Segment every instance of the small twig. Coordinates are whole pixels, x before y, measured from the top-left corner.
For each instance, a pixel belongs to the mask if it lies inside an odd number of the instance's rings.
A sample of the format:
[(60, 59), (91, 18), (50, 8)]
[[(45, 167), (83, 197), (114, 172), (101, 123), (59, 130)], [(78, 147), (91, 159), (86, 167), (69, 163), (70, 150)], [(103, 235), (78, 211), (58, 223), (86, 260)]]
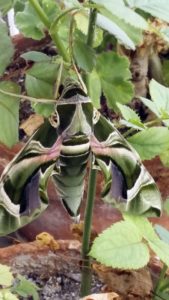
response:
[(52, 104), (56, 102), (56, 100), (52, 99), (38, 98), (40, 99), (32, 97), (23, 95), (21, 94), (17, 94), (5, 91), (1, 89), (0, 88), (0, 93), (4, 94), (5, 95), (11, 96), (17, 98), (23, 98), (21, 99), (32, 101), (30, 102), (47, 103)]

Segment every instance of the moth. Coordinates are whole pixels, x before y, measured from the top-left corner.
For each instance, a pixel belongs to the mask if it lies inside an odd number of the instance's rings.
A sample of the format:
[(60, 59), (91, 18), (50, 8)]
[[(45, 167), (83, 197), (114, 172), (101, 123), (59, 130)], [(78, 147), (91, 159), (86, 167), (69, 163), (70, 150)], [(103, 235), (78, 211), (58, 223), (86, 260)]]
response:
[(103, 200), (119, 208), (124, 211), (139, 215), (150, 215), (159, 216), (161, 209), (161, 201), (160, 194), (153, 179), (144, 166), (135, 150), (129, 144), (116, 129), (112, 123), (104, 117), (94, 108), (90, 99), (82, 90), (77, 83), (66, 85), (60, 97), (56, 102), (54, 115), (47, 119), (28, 141), (24, 147), (14, 158), (5, 169), (0, 179), (0, 235), (5, 235), (23, 226), (38, 217), (48, 206), (47, 185), (49, 177), (52, 176), (55, 185), (60, 198), (65, 208), (69, 214), (73, 219), (78, 218), (81, 201), (83, 197), (84, 187), (84, 180), (89, 159), (92, 154), (93, 167), (101, 170), (104, 176), (104, 187), (102, 193)]

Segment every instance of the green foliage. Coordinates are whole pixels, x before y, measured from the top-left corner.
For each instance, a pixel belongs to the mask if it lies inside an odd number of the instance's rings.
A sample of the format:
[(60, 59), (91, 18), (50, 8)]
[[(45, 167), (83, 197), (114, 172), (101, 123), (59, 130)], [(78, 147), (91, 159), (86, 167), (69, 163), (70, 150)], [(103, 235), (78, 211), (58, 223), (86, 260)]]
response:
[(19, 299), (15, 294), (11, 293), (9, 289), (5, 290), (5, 289), (1, 290), (0, 291), (0, 299), (3, 300), (19, 300)]
[(150, 14), (153, 16), (163, 20), (167, 22), (169, 21), (169, 13), (168, 0), (141, 0), (143, 1), (137, 0), (126, 0), (127, 2), (131, 7), (139, 9), (145, 11), (145, 12)]
[(162, 240), (166, 243), (169, 244), (169, 231), (162, 226), (157, 224), (155, 225), (155, 229), (161, 240)]
[[(109, 13), (104, 11), (103, 13), (108, 16), (109, 16), (110, 20), (116, 23), (116, 24), (128, 37), (134, 44), (134, 45), (138, 45), (142, 43), (143, 41), (143, 31), (141, 29), (134, 27), (129, 24), (127, 24), (125, 20), (119, 19), (117, 16), (108, 14)], [(128, 49), (127, 44), (125, 44), (123, 39), (119, 39), (120, 44), (121, 44), (127, 47)], [(118, 37), (117, 38), (118, 40)]]
[(168, 73), (169, 67), (169, 60), (164, 60), (162, 66), (162, 71), (165, 85), (168, 86), (169, 86), (169, 71)]
[(169, 214), (169, 199), (168, 197), (164, 203), (164, 209), (168, 216)]
[[(19, 117), (19, 98), (17, 99), (13, 96), (7, 96), (0, 92), (0, 141), (6, 145), (10, 147), (17, 143), (18, 139), (18, 135)], [(19, 86), (16, 84), (12, 82), (8, 81), (1, 81), (0, 84), (0, 89), (14, 93), (15, 93), (19, 94), (20, 90)]]
[(116, 109), (116, 103), (119, 102), (125, 104), (123, 103), (127, 103), (132, 100), (133, 94), (133, 87), (129, 80), (130, 80), (131, 76), (131, 74), (129, 70), (129, 62), (127, 58), (119, 56), (119, 55), (114, 52), (110, 51), (108, 52), (104, 52), (98, 55), (96, 67), (98, 73), (101, 81), (101, 85), (105, 96), (106, 96), (108, 103), (109, 107)]
[(14, 277), (10, 269), (11, 268), (6, 265), (4, 265), (0, 264), (0, 285), (4, 287), (0, 289), (0, 299), (5, 300), (14, 300), (21, 299), (17, 296), (27, 297), (26, 298), (31, 295), (33, 300), (39, 300), (39, 297), (37, 292), (39, 289), (36, 285), (23, 277), (24, 276), (19, 275), (15, 276), (17, 278), (14, 278)]
[(0, 264), (0, 285), (8, 287), (11, 286), (14, 279), (14, 278), (10, 270), (10, 267), (9, 267), (5, 265)]
[(139, 154), (142, 160), (147, 160), (152, 158), (160, 154), (169, 148), (169, 132), (168, 128), (162, 127), (150, 127), (152, 128), (148, 128), (143, 131), (137, 133), (127, 139), (130, 143), (136, 150)]
[(74, 53), (74, 57), (79, 67), (80, 68), (87, 72), (91, 72), (93, 70), (95, 63), (95, 53), (93, 49), (87, 45), (85, 41), (77, 40), (77, 38), (74, 42), (74, 46), (73, 49)]
[(11, 41), (7, 34), (7, 27), (5, 23), (1, 18), (0, 21), (0, 56), (0, 75), (2, 75), (4, 71), (9, 64), (14, 52), (14, 49)]
[[(26, 88), (27, 94), (32, 97), (38, 98), (53, 99), (54, 97), (54, 86), (58, 72), (59, 66), (57, 63), (43, 62), (38, 62), (33, 65), (33, 67), (26, 72), (25, 86)], [(47, 117), (52, 113), (53, 109), (53, 105), (49, 104), (44, 104), (36, 103), (34, 107), (35, 111)]]
[(128, 269), (136, 269), (140, 268), (144, 266), (148, 263), (149, 259), (149, 252), (147, 247), (142, 241), (142, 237), (135, 226), (131, 222), (127, 221), (122, 221), (113, 225), (109, 228), (102, 232), (95, 240), (89, 254), (100, 262), (107, 266), (111, 266), (115, 268)]
[(104, 231), (96, 238), (94, 242), (91, 250), (90, 255), (98, 260), (98, 261), (114, 268), (130, 269), (133, 268), (135, 269), (140, 268), (147, 264), (149, 257), (149, 247), (153, 250), (162, 261), (169, 267), (169, 246), (168, 241), (160, 240), (154, 229), (149, 221), (144, 217), (124, 214), (124, 221), (116, 223), (109, 228)]
[[(112, 1), (106, 0), (96, 0), (92, 1), (94, 2), (105, 7), (109, 13), (110, 12), (112, 15), (116, 15), (119, 18), (126, 21), (126, 22), (135, 27), (137, 27), (145, 30), (146, 29), (148, 28), (148, 25), (145, 19), (138, 14), (133, 10), (125, 5), (125, 3), (123, 0), (119, 0), (117, 6), (117, 1), (115, 0), (110, 0)], [(127, 15), (127, 19), (126, 17)]]
[(41, 52), (37, 51), (28, 51), (30, 52), (26, 52), (20, 56), (23, 58), (25, 58), (23, 59), (30, 61), (28, 60), (35, 62), (44, 62), (42, 61), (46, 62), (51, 60), (51, 58), (47, 55)]
[(35, 285), (35, 284), (28, 280), (23, 277), (24, 276), (18, 275), (19, 282), (14, 288), (15, 293), (16, 293), (20, 296), (25, 297), (32, 296), (32, 299), (35, 300), (39, 300), (39, 296), (37, 291), (40, 289)]
[(90, 73), (88, 83), (88, 88), (89, 94), (93, 104), (96, 108), (99, 108), (100, 106), (101, 87), (101, 84), (99, 76), (95, 69)]
[(135, 45), (134, 43), (122, 28), (116, 24), (113, 20), (102, 14), (99, 14), (98, 12), (97, 19), (97, 25), (111, 34), (122, 44), (126, 47), (130, 49), (135, 50)]
[(44, 30), (44, 26), (40, 19), (38, 17), (35, 11), (29, 3), (29, 2), (26, 1), (24, 11), (20, 12), (18, 12), (15, 19), (16, 23), (17, 26), (20, 31), (21, 32), (25, 35), (24, 36), (32, 38), (38, 40), (39, 40), (46, 36), (45, 35)]
[[(39, 40), (45, 37), (45, 25), (39, 17), (37, 13), (30, 3), (29, 1), (25, 1), (25, 5), (23, 10), (16, 13), (16, 19), (15, 17), (16, 24), (19, 30), (23, 33), (25, 37), (30, 37), (36, 40)], [(57, 5), (56, 1), (52, 0), (49, 1), (43, 0), (40, 1), (42, 8), (44, 10), (47, 17), (50, 21), (49, 24), (53, 22), (56, 17), (60, 12), (59, 6)]]
[(164, 122), (165, 125), (169, 126), (169, 88), (166, 87), (160, 84), (153, 79), (152, 79), (149, 86), (150, 92), (151, 97), (152, 101), (142, 97), (140, 98), (143, 103), (160, 119)]
[(142, 123), (140, 118), (136, 112), (129, 107), (118, 103), (117, 105), (120, 110), (120, 111), (122, 115), (125, 120), (121, 120), (121, 122), (119, 123), (123, 124), (128, 127), (134, 128), (140, 130), (142, 130), (146, 128), (144, 124)]
[(4, 15), (5, 15), (12, 6), (13, 2), (13, 0), (1, 0), (0, 3), (0, 10), (3, 16)]

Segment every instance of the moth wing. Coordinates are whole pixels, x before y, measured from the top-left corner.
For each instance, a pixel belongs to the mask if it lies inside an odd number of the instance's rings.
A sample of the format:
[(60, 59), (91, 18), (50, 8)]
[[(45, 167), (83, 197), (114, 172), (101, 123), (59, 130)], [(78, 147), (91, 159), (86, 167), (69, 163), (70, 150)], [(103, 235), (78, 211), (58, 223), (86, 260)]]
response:
[(0, 236), (5, 235), (23, 226), (38, 217), (41, 212), (47, 207), (48, 203), (46, 190), (48, 179), (53, 169), (54, 164), (59, 155), (60, 141), (58, 135), (57, 137), (56, 129), (51, 126), (49, 121), (46, 121), (30, 139), (24, 147), (7, 166), (1, 176), (0, 181)]
[(139, 215), (159, 216), (161, 212), (161, 198), (160, 193), (152, 177), (142, 163), (139, 156), (136, 152), (114, 127), (112, 123), (100, 115), (94, 125), (93, 134), (91, 141), (91, 149), (95, 156), (95, 160), (104, 174), (105, 184), (102, 194), (103, 198), (106, 202), (110, 203), (124, 211)]

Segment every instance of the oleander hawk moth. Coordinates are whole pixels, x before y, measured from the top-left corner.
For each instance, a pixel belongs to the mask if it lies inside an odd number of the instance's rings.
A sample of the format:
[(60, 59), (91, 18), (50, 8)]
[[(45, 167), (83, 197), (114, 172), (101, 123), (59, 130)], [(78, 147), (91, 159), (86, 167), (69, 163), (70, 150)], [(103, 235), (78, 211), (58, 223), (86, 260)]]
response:
[(140, 215), (144, 214), (155, 215), (160, 215), (161, 207), (160, 195), (153, 179), (145, 168), (136, 152), (121, 135), (115, 128), (113, 124), (101, 115), (93, 106), (90, 100), (82, 90), (77, 83), (72, 84), (67, 84), (63, 90), (59, 100), (56, 101), (55, 111), (53, 115), (43, 123), (39, 129), (32, 136), (24, 147), (5, 169), (0, 180), (0, 235), (5, 235), (23, 226), (38, 217), (41, 212), (48, 206), (47, 189), (47, 183), (50, 176), (52, 177), (61, 200), (69, 215), (75, 219), (78, 215), (84, 189), (84, 179), (86, 172), (89, 155), (93, 155), (93, 167), (97, 167), (103, 172), (104, 178), (104, 186), (102, 194), (102, 199), (112, 204), (125, 211)]

